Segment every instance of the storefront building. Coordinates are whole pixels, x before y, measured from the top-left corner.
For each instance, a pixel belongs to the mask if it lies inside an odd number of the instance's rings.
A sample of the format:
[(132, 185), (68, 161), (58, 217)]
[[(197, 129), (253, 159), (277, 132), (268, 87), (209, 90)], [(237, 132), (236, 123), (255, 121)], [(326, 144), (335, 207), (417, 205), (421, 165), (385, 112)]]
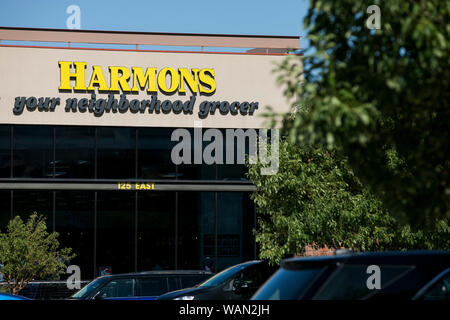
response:
[[(91, 279), (99, 274), (100, 269), (109, 268), (116, 273), (163, 269), (200, 269), (208, 257), (214, 262), (215, 272), (231, 265), (257, 257), (257, 248), (252, 230), (256, 227), (256, 208), (249, 196), (256, 189), (245, 175), (245, 165), (237, 163), (207, 163), (195, 158), (195, 152), (206, 147), (211, 142), (204, 138), (199, 146), (194, 138), (199, 131), (201, 139), (208, 128), (216, 128), (225, 138), (227, 129), (255, 129), (264, 127), (263, 108), (269, 104), (278, 112), (287, 112), (288, 104), (272, 73), (273, 63), (285, 58), (281, 50), (299, 47), (299, 38), (288, 37), (197, 35), (0, 28), (0, 230), (4, 231), (9, 220), (17, 214), (26, 219), (33, 211), (46, 216), (49, 230), (57, 231), (62, 246), (70, 246), (78, 256), (70, 263), (80, 265), (83, 279)], [(235, 47), (258, 48), (246, 53), (195, 52), (143, 50), (147, 45), (168, 45), (210, 47)], [(175, 129), (186, 129), (192, 137), (190, 163), (175, 164), (172, 155), (173, 148), (180, 142), (172, 137)], [(133, 44), (135, 49), (101, 49), (74, 47), (74, 43)], [(7, 44), (11, 41), (49, 41), (68, 44), (68, 47)]]

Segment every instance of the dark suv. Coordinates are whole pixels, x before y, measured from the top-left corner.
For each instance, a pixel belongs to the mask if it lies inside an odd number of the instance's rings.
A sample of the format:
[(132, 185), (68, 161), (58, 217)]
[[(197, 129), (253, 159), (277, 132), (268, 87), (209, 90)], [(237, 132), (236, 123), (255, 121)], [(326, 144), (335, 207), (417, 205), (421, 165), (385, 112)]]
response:
[(448, 299), (449, 281), (450, 251), (401, 251), (397, 252), (382, 252), (336, 255), (334, 256), (307, 258), (294, 258), (283, 260), (280, 269), (258, 290), (252, 298), (254, 300), (349, 300), (382, 299)]
[(170, 291), (193, 286), (204, 281), (214, 275), (210, 272), (204, 271), (154, 271), (135, 273), (102, 276), (95, 279), (72, 296), (72, 299), (80, 299), (85, 300), (94, 299), (103, 300), (101, 299), (116, 300), (152, 300), (160, 295)]
[(160, 296), (156, 300), (248, 300), (265, 281), (277, 270), (278, 266), (270, 266), (267, 262), (260, 260), (254, 260), (232, 266), (220, 272), (206, 281), (194, 287), (170, 292)]

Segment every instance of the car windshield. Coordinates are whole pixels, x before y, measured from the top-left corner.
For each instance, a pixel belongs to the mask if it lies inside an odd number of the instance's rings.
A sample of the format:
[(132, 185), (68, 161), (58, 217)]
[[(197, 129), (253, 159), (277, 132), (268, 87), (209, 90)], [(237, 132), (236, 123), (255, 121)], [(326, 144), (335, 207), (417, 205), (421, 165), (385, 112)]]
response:
[(210, 278), (206, 281), (200, 284), (199, 287), (211, 287), (219, 285), (226, 281), (236, 274), (240, 271), (248, 267), (249, 265), (247, 264), (243, 264), (245, 265), (241, 265), (233, 266), (229, 268), (222, 271), (214, 276)]
[(254, 294), (253, 300), (296, 300), (301, 298), (306, 290), (314, 280), (316, 277), (323, 269), (320, 268), (308, 269), (290, 270), (281, 268), (259, 290), (259, 291)]
[(84, 287), (79, 290), (79, 291), (72, 296), (72, 298), (78, 299), (82, 299), (87, 297), (88, 296), (95, 290), (98, 288), (107, 281), (108, 281), (108, 277), (101, 277), (91, 282)]

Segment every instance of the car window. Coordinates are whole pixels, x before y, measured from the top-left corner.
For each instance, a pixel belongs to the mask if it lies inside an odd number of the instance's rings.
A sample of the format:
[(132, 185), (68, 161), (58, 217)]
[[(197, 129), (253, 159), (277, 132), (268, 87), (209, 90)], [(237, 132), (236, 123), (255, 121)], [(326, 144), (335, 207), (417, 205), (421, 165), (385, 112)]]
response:
[(240, 281), (246, 282), (249, 287), (257, 288), (260, 286), (276, 271), (277, 267), (271, 267), (264, 263), (260, 263), (262, 264), (253, 265), (243, 270), (236, 275), (235, 280)]
[(297, 300), (301, 298), (309, 287), (325, 268), (303, 269), (293, 270), (281, 268), (272, 276), (268, 282), (257, 291), (252, 299), (255, 300)]
[(233, 266), (226, 269), (218, 273), (204, 282), (199, 285), (201, 287), (210, 287), (217, 286), (229, 280), (230, 279), (240, 271), (245, 268), (249, 266), (244, 264), (238, 264), (240, 265)]
[[(367, 299), (377, 294), (380, 290), (371, 288), (367, 284), (369, 278), (373, 274), (367, 272), (368, 268), (368, 265), (344, 265), (336, 270), (324, 284), (313, 298), (316, 300), (344, 300)], [(383, 265), (379, 266), (380, 284), (381, 290), (387, 287), (400, 279), (413, 269), (413, 266)]]
[(102, 288), (99, 293), (98, 296), (102, 298), (107, 298), (128, 297), (134, 297), (135, 279), (113, 279)]
[(108, 277), (102, 277), (94, 280), (82, 288), (76, 293), (71, 297), (77, 299), (82, 299), (86, 298), (93, 292), (102, 285), (106, 282), (108, 281)]
[(141, 293), (140, 296), (158, 296), (164, 293), (168, 292), (168, 282), (166, 277), (144, 277), (139, 279)]
[(438, 281), (427, 290), (422, 297), (423, 300), (450, 300), (450, 273), (449, 271), (442, 279)]

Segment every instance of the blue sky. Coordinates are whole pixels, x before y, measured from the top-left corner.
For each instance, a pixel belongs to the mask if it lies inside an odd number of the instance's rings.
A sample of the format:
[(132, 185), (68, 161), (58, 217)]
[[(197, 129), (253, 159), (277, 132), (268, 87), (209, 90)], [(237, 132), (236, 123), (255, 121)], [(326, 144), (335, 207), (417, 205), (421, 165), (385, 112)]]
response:
[(275, 35), (287, 35), (304, 36), (303, 22), (308, 6), (308, 0), (288, 0), (284, 1), (266, 0), (226, 0), (218, 1), (208, 0), (176, 1), (130, 0), (126, 1), (84, 0), (1, 0), (0, 21), (0, 26), (17, 27), (58, 28), (66, 28), (66, 20), (68, 16), (65, 9), (70, 5), (75, 4), (81, 8), (81, 29), (162, 32), (197, 33), (240, 34)]

